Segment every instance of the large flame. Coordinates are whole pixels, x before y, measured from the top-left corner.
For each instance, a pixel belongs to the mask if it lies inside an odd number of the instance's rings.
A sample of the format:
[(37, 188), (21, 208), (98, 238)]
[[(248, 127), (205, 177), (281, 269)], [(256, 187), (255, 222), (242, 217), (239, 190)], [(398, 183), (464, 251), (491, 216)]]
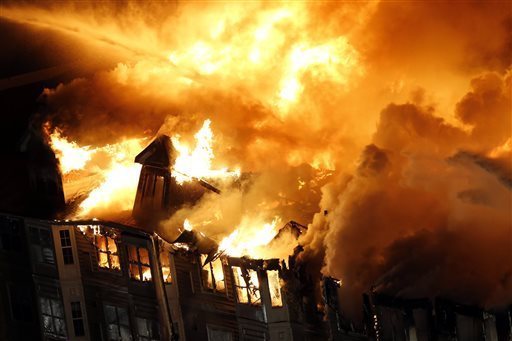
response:
[(266, 250), (266, 246), (271, 242), (278, 232), (277, 228), (280, 218), (276, 217), (270, 222), (265, 222), (259, 218), (254, 218), (246, 216), (242, 220), (239, 226), (228, 236), (223, 239), (219, 245), (219, 250), (223, 251), (226, 254), (237, 257), (245, 256), (256, 257), (262, 257), (270, 253), (269, 250)]
[(63, 177), (64, 189), (67, 199), (71, 198), (75, 193), (69, 193), (74, 187), (75, 183), (82, 180), (80, 175), (94, 177), (85, 189), (80, 189), (78, 193), (88, 192), (87, 196), (80, 204), (75, 216), (84, 217), (92, 213), (103, 210), (122, 211), (130, 210), (133, 206), (141, 165), (134, 163), (134, 159), (146, 143), (146, 138), (136, 138), (123, 140), (118, 143), (95, 148), (88, 146), (80, 146), (77, 142), (69, 140), (56, 128), (53, 132), (49, 133), (50, 144), (59, 160), (60, 168)]
[(172, 175), (180, 185), (185, 181), (192, 179), (211, 178), (216, 178), (239, 177), (240, 170), (230, 171), (225, 167), (220, 169), (212, 169), (212, 161), (214, 157), (214, 153), (212, 148), (213, 138), (213, 133), (210, 127), (211, 121), (208, 119), (203, 122), (202, 128), (195, 134), (196, 146), (191, 152), (189, 147), (180, 141), (180, 136), (176, 135), (172, 137), (173, 145), (178, 154), (172, 167)]

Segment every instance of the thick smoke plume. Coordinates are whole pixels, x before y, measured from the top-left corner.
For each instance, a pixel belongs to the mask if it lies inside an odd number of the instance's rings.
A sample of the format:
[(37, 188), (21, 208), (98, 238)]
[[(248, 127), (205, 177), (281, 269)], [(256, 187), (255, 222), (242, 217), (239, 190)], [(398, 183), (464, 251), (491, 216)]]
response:
[[(354, 315), (360, 308), (360, 294), (374, 285), (376, 290), (406, 297), (442, 295), (473, 304), (491, 306), (512, 303), (511, 132), (511, 104), (512, 16), (508, 3), (346, 3), (173, 3), (111, 2), (46, 3), (8, 2), (2, 5), (2, 19), (60, 32), (65, 37), (79, 40), (118, 63), (116, 67), (45, 90), (41, 97), (47, 119), (77, 143), (95, 146), (116, 142), (124, 138), (150, 137), (160, 131), (189, 137), (209, 117), (216, 135), (215, 148), (217, 162), (255, 174), (244, 199), (235, 191), (226, 191), (222, 198), (207, 196), (195, 207), (184, 208), (176, 217), (190, 217), (200, 224), (208, 220), (208, 212), (220, 212), (214, 223), (204, 231), (220, 237), (229, 233), (245, 214), (295, 220), (309, 225), (308, 233), (300, 239), (312, 271), (342, 278), (345, 309)], [(174, 227), (179, 219), (161, 224)]]

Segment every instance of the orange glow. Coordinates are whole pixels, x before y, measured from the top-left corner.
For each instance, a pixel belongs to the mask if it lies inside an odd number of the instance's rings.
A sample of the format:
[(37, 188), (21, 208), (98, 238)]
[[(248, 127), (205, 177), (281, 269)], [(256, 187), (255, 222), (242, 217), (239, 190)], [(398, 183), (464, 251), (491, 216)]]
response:
[(228, 171), (227, 168), (217, 169), (212, 169), (212, 162), (214, 155), (212, 147), (213, 139), (213, 133), (210, 127), (211, 122), (209, 119), (204, 121), (202, 128), (194, 135), (196, 142), (195, 148), (191, 151), (189, 147), (179, 141), (180, 136), (176, 135), (172, 137), (172, 142), (174, 147), (178, 153), (171, 171), (173, 176), (179, 184), (192, 179), (211, 178), (217, 178), (238, 177), (241, 171)]
[(271, 300), (272, 307), (280, 307), (283, 305), (281, 293), (281, 280), (279, 276), (279, 272), (276, 270), (268, 270), (267, 273), (269, 288)]
[(502, 145), (497, 147), (490, 151), (488, 155), (493, 158), (496, 158), (505, 156), (511, 153), (512, 151), (512, 138), (510, 138)]
[(243, 256), (258, 257), (265, 257), (263, 256), (269, 252), (265, 248), (275, 236), (278, 232), (277, 225), (280, 220), (278, 217), (274, 218), (271, 223), (267, 223), (258, 219), (251, 219), (247, 217), (243, 217), (241, 224), (233, 232), (222, 240), (219, 245), (219, 249), (230, 256), (239, 257)]
[(95, 148), (88, 146), (81, 146), (75, 142), (69, 140), (56, 128), (49, 136), (51, 146), (59, 160), (60, 167), (63, 177), (64, 191), (73, 187), (76, 176), (71, 173), (83, 172), (94, 173), (100, 178), (96, 181), (84, 200), (80, 204), (75, 217), (85, 217), (96, 211), (111, 209), (121, 211), (130, 210), (133, 206), (141, 165), (133, 162), (134, 158), (143, 148), (146, 142), (146, 138), (136, 138), (123, 140), (118, 143)]
[(80, 147), (75, 141), (68, 141), (64, 136), (63, 138), (59, 129), (55, 129), (53, 133), (49, 135), (50, 137), (50, 144), (56, 155), (59, 160), (61, 173), (66, 174), (74, 170), (83, 169), (86, 163), (91, 160), (91, 156), (96, 150), (90, 150), (89, 146)]
[(189, 220), (187, 219), (185, 219), (183, 225), (184, 230), (188, 231), (192, 231), (193, 227)]

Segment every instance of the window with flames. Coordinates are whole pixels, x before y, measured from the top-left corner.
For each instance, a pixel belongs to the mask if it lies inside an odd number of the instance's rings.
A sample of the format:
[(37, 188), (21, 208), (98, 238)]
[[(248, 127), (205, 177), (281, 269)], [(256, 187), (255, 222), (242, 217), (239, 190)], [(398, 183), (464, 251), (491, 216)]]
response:
[(93, 241), (96, 248), (97, 253), (98, 265), (101, 268), (115, 270), (119, 271), (121, 269), (118, 251), (118, 247), (116, 242), (114, 238), (103, 231), (102, 233), (95, 233), (93, 237)]
[(160, 259), (162, 275), (165, 284), (166, 283), (171, 284), (172, 282), (171, 268), (170, 259), (170, 255), (168, 251), (163, 249), (160, 253)]
[(259, 281), (257, 271), (252, 269), (248, 269), (242, 268), (238, 266), (233, 266), (232, 268), (237, 296), (238, 302), (241, 303), (255, 305), (261, 305), (261, 298), (259, 286)]
[(279, 271), (277, 270), (268, 270), (267, 273), (269, 289), (272, 307), (282, 307), (283, 305), (281, 289), (281, 280), (279, 276)]
[(139, 281), (147, 282), (152, 280), (151, 268), (150, 263), (149, 253), (147, 248), (128, 245), (129, 267), (130, 278)]
[(208, 255), (201, 255), (201, 263), (202, 267), (201, 271), (201, 275), (203, 286), (203, 288), (216, 292), (225, 293), (225, 281), (222, 260), (218, 258), (205, 264)]

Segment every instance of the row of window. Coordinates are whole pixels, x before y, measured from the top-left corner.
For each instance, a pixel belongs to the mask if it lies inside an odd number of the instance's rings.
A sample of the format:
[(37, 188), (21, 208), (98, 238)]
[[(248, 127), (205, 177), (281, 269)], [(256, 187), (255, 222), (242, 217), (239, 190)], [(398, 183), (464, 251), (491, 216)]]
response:
[[(41, 315), (44, 335), (52, 337), (63, 338), (67, 337), (63, 306), (61, 301), (57, 299), (41, 297), (40, 302)], [(117, 341), (132, 340), (132, 335), (128, 313), (126, 308), (110, 305), (104, 305), (104, 314), (108, 340)], [(144, 341), (155, 341), (160, 339), (158, 323), (152, 320), (136, 317), (136, 327), (137, 339)], [(85, 336), (85, 329), (81, 305), (79, 301), (71, 302), (71, 311), (74, 336)]]
[[(232, 266), (236, 293), (239, 302), (255, 305), (261, 305), (258, 274), (255, 270)], [(106, 234), (95, 233), (92, 237), (96, 250), (99, 268), (121, 270), (117, 243), (114, 238)], [(131, 279), (145, 282), (152, 281), (151, 266), (148, 248), (131, 245), (127, 245), (129, 273)], [(201, 279), (204, 288), (214, 292), (225, 293), (226, 287), (222, 262), (220, 258), (206, 263), (207, 255), (201, 255)], [(37, 248), (37, 254), (47, 263), (54, 264), (53, 253), (51, 249), (51, 240), (50, 231), (42, 229), (31, 229), (33, 246)], [(278, 270), (268, 270), (267, 275), (272, 305), (272, 307), (282, 307), (281, 287)], [(70, 233), (69, 230), (59, 230), (63, 259), (65, 264), (74, 264)], [(172, 281), (169, 256), (167, 252), (162, 252), (160, 256), (161, 266), (164, 282), (168, 283)]]
[[(57, 299), (41, 297), (39, 300), (44, 334), (48, 336), (61, 337), (66, 337), (66, 329), (64, 311), (61, 301)], [(74, 336), (85, 336), (85, 330), (80, 301), (76, 301), (71, 303), (71, 308)]]
[[(231, 266), (233, 274), (234, 282), (237, 298), (239, 303), (255, 305), (261, 305), (260, 285), (257, 271), (251, 269), (247, 269), (237, 266)], [(211, 290), (214, 292), (219, 292), (224, 293), (226, 289), (224, 275), (224, 268), (220, 258), (205, 264), (207, 255), (201, 255), (201, 263), (202, 265), (201, 276), (203, 287)], [(282, 307), (281, 284), (278, 270), (266, 270), (270, 294), (272, 307)]]

